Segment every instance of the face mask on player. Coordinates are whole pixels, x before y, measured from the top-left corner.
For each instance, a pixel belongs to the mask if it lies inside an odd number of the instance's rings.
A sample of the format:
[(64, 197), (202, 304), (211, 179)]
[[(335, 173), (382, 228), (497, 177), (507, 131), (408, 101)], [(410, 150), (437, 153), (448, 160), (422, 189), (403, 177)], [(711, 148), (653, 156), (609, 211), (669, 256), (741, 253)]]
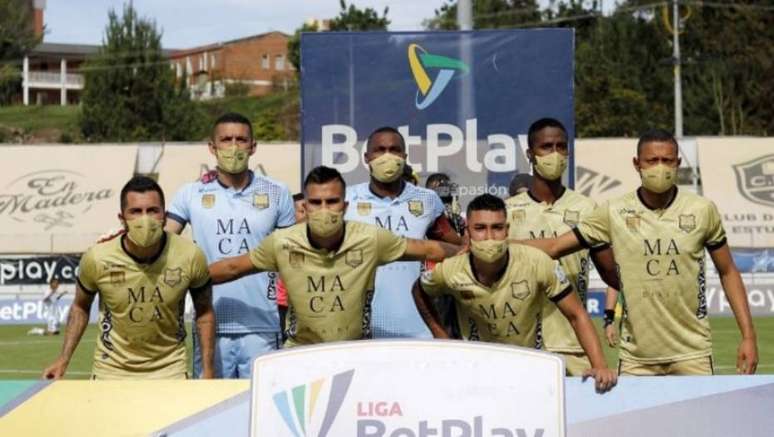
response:
[(659, 164), (645, 169), (640, 169), (640, 173), (643, 187), (649, 191), (656, 193), (663, 193), (669, 190), (676, 183), (677, 169), (676, 167), (671, 167), (664, 164)]
[(389, 153), (385, 153), (377, 158), (370, 161), (369, 164), (371, 171), (371, 175), (377, 180), (384, 183), (388, 183), (396, 181), (402, 175), (406, 160), (399, 156)]
[(225, 148), (216, 148), (217, 164), (219, 169), (230, 174), (239, 174), (247, 170), (249, 153), (245, 150), (239, 149), (237, 145), (233, 145)]
[(507, 251), (508, 244), (507, 240), (479, 240), (481, 241), (471, 240), (471, 251), (476, 258), (488, 263), (492, 263), (503, 257)]
[(544, 156), (539, 156), (535, 155), (535, 162), (534, 167), (537, 174), (550, 181), (556, 180), (560, 178), (567, 167), (568, 163), (568, 157), (556, 151)]
[(132, 242), (138, 246), (145, 248), (152, 246), (160, 240), (163, 234), (163, 222), (146, 214), (130, 220), (126, 220), (127, 232), (127, 236)]
[(307, 222), (312, 234), (324, 238), (330, 237), (334, 235), (344, 227), (343, 212), (335, 212), (328, 209), (319, 209), (308, 213), (307, 218)]

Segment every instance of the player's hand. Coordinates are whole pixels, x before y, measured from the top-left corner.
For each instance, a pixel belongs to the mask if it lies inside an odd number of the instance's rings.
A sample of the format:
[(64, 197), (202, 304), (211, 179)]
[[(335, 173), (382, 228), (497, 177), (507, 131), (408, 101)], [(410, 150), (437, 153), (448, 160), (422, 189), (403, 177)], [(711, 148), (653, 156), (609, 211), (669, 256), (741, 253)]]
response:
[(59, 357), (48, 367), (44, 371), (42, 375), (42, 379), (59, 379), (63, 377), (69, 363), (63, 358)]
[(125, 229), (123, 227), (119, 228), (113, 229), (106, 233), (99, 236), (96, 242), (97, 244), (106, 242), (111, 240), (125, 233)]
[(203, 183), (209, 183), (217, 179), (217, 171), (215, 170), (209, 170), (211, 171), (205, 173), (201, 175), (200, 180)]
[(756, 342), (754, 338), (746, 338), (748, 339), (743, 339), (738, 348), (737, 355), (737, 372), (741, 374), (753, 374), (756, 372), (758, 363), (758, 354)]
[(583, 382), (590, 377), (595, 379), (595, 386), (597, 393), (604, 393), (612, 389), (617, 383), (617, 375), (613, 370), (606, 368), (590, 368), (583, 372)]
[(618, 342), (618, 335), (616, 327), (612, 324), (604, 328), (607, 341), (610, 347), (615, 347)]

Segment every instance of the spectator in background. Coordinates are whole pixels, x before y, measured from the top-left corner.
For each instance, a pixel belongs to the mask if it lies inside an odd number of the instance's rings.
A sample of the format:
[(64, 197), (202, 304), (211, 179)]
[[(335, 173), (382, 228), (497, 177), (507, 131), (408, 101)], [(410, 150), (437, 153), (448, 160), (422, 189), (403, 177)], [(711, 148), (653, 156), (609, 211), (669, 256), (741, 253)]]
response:
[(444, 173), (434, 173), (428, 177), (426, 184), (426, 188), (435, 191), (440, 198), (444, 206), (444, 214), (449, 221), (456, 232), (462, 237), (465, 232), (465, 221), (461, 213), (461, 208), (458, 199), (457, 184), (453, 183), (448, 175)]
[(532, 183), (532, 176), (529, 174), (523, 173), (515, 174), (510, 183), (509, 188), (509, 196), (512, 197), (525, 192), (528, 192)]
[(408, 163), (406, 163), (403, 170), (403, 174), (402, 178), (405, 182), (410, 183), (417, 186), (419, 185), (419, 176)]

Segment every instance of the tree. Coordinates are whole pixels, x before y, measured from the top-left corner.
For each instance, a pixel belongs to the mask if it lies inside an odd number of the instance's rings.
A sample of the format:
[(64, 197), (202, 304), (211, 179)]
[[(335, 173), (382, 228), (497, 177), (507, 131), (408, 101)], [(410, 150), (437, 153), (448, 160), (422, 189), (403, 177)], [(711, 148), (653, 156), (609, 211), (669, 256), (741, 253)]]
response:
[(103, 46), (98, 54), (87, 62), (84, 68), (85, 78), (80, 124), (83, 135), (91, 141), (187, 140), (201, 123), (201, 114), (191, 102), (184, 84), (176, 87), (173, 73), (163, 55), (161, 45), (161, 35), (154, 22), (140, 17), (130, 3), (124, 6), (122, 17), (118, 17), (114, 10), (109, 11)]
[[(473, 18), (474, 28), (479, 29), (508, 28), (541, 24), (541, 12), (536, 0), (472, 0)], [(443, 4), (440, 9), (435, 10), (435, 17), (424, 22), (424, 26), (430, 30), (457, 30), (457, 0), (447, 0), (447, 3)]]
[(37, 45), (40, 41), (40, 37), (36, 36), (30, 20), (31, 14), (28, 1), (23, 0), (0, 0), (0, 104), (10, 104), (13, 98), (18, 95), (21, 89), (21, 73), (20, 62), (26, 53)]

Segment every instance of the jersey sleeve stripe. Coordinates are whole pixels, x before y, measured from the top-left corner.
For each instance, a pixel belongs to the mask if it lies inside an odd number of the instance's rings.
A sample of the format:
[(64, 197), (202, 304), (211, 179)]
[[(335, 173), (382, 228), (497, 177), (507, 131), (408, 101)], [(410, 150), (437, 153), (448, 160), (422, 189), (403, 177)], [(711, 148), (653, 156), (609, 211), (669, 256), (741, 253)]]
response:
[(81, 278), (76, 278), (77, 283), (81, 290), (82, 290), (88, 294), (92, 295), (96, 295), (97, 293), (97, 291), (93, 291), (84, 286), (80, 279)]
[[(604, 243), (597, 246), (595, 246), (590, 248), (590, 252), (595, 253), (608, 249), (610, 246), (610, 244), (608, 243)], [(579, 239), (580, 241), (580, 236)]]
[(166, 212), (168, 218), (170, 218), (179, 223), (183, 225), (187, 224), (187, 220), (186, 220), (178, 215), (173, 213), (169, 211)]
[(584, 237), (578, 228), (579, 227), (573, 227), (572, 230), (582, 247), (586, 249), (592, 249), (592, 247), (589, 243)]
[(720, 241), (712, 243), (708, 243), (704, 246), (711, 252), (721, 248), (722, 247), (727, 244), (727, 240), (724, 236)]
[(550, 298), (551, 302), (557, 303), (561, 301), (564, 298), (573, 292), (573, 290), (572, 286), (568, 285), (563, 291), (556, 295)]

